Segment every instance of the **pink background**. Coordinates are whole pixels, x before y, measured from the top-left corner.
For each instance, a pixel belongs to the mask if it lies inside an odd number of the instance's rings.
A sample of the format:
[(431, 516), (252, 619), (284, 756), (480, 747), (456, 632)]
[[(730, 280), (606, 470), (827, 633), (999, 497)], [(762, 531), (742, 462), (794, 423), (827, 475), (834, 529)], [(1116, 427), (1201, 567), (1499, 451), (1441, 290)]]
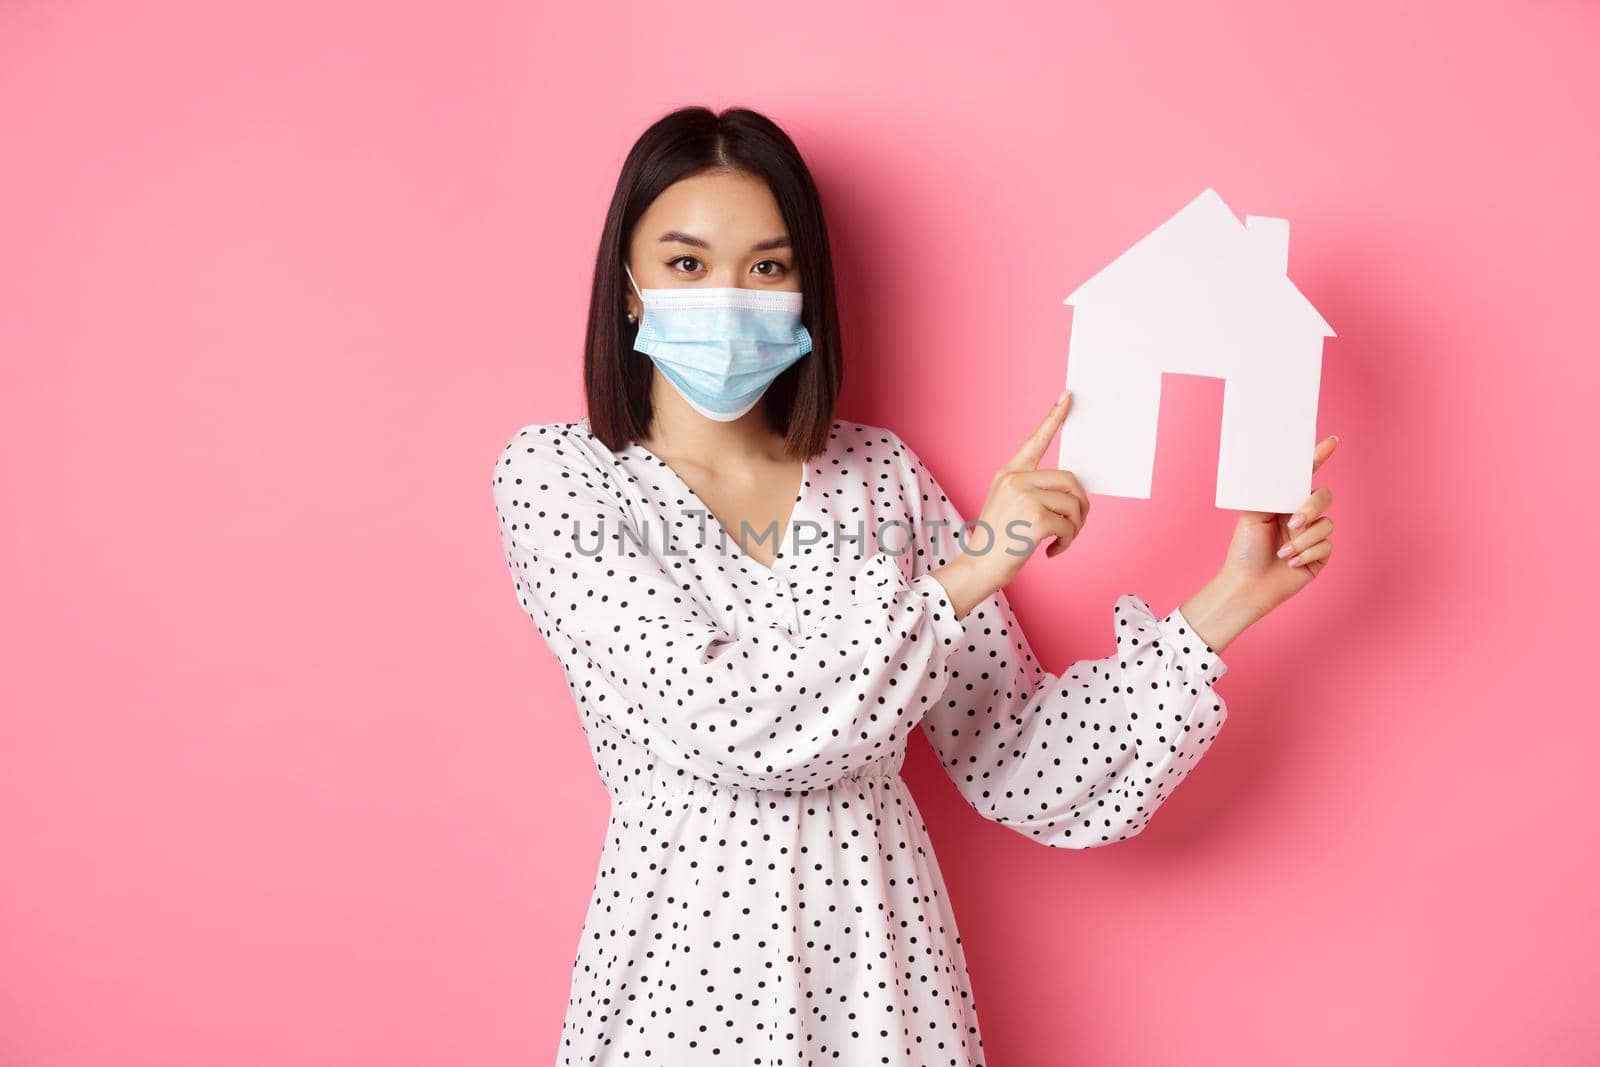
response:
[[(1344, 437), (1322, 480), (1335, 489), (1336, 554), (1323, 578), (1228, 650), (1230, 723), (1203, 765), (1139, 840), (1092, 852), (1047, 851), (965, 809), (919, 736), (907, 766), (955, 894), (992, 1064), (1586, 1064), (1600, 1060), (1595, 804), (1594, 411), (1600, 11), (1592, 2), (1378, 4), (723, 5), (691, 19), (681, 5), (79, 3), (15, 0), (0, 7), (0, 428), (4, 718), (0, 720), (0, 1062), (13, 1066), (549, 1064), (607, 808), (556, 663), (514, 601), (488, 489), (494, 457), (519, 425), (581, 416), (580, 337), (596, 238), (623, 153), (649, 120), (682, 103), (756, 106), (790, 130), (815, 170), (831, 217), (851, 373), (842, 415), (900, 431), (969, 511), (1064, 378), (1071, 288), (1208, 184), (1238, 211), (1291, 218), (1291, 275), (1340, 333), (1327, 347), (1320, 429)], [(1038, 653), (1053, 668), (1109, 652), (1112, 597), (1135, 590), (1165, 612), (1218, 566), (1233, 517), (1210, 506), (1221, 382), (1168, 377), (1154, 500), (1105, 499), (1065, 560), (1033, 562), (1010, 591)]]

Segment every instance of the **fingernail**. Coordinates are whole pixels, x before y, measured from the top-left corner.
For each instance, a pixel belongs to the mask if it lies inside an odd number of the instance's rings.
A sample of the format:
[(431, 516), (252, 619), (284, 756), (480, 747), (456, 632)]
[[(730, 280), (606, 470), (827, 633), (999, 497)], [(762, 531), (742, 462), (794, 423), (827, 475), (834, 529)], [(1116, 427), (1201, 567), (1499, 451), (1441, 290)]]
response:
[(1295, 558), (1289, 561), (1289, 566), (1293, 567), (1302, 565), (1301, 557), (1297, 556)]
[(1292, 544), (1284, 544), (1277, 552), (1277, 557), (1281, 559), (1293, 554), (1294, 549)]
[(1065, 401), (1070, 392), (1070, 389), (1063, 389), (1056, 399), (1056, 404), (1059, 405)]
[(1303, 525), (1305, 520), (1302, 515), (1297, 513), (1292, 515), (1287, 524), (1288, 529), (1292, 530), (1298, 528)]
[(1331, 436), (1335, 443), (1338, 443), (1340, 439), (1338, 434), (1333, 434)]

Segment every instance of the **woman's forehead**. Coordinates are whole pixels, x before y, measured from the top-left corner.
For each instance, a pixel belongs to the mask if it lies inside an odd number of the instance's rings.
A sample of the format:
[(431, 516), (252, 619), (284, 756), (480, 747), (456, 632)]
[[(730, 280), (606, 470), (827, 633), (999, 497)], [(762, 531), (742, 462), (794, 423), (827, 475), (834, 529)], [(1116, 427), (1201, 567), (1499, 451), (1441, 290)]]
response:
[(776, 242), (787, 237), (787, 229), (775, 198), (764, 181), (751, 175), (721, 172), (682, 179), (663, 191), (640, 218), (640, 232), (651, 244), (667, 239), (698, 247), (752, 247), (764, 241), (768, 247), (782, 247)]

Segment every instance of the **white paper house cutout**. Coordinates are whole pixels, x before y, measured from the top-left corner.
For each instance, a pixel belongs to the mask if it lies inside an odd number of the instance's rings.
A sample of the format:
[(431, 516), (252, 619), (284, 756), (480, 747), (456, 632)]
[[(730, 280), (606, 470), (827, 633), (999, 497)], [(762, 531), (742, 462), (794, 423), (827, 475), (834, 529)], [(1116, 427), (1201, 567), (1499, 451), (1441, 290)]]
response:
[(1187, 373), (1225, 378), (1216, 502), (1221, 508), (1290, 512), (1309, 495), (1323, 339), (1336, 334), (1287, 277), (1288, 221), (1249, 215), (1242, 225), (1215, 191), (1208, 189), (1065, 298), (1074, 309), (1066, 385), (1073, 390), (1072, 406), (1061, 430), (1060, 468), (1072, 470), (1087, 492), (1145, 498), (1151, 492), (1162, 372)]

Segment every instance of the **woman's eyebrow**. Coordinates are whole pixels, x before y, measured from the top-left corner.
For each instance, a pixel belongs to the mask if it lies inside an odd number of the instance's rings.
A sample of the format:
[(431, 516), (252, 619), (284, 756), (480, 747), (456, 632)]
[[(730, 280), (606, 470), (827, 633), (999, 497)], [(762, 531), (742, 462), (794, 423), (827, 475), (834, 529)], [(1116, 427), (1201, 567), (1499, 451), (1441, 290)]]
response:
[[(659, 241), (663, 243), (680, 243), (707, 250), (711, 247), (709, 243), (692, 235), (679, 231), (667, 231), (660, 236)], [(791, 240), (786, 236), (779, 236), (760, 241), (751, 246), (750, 251), (755, 252), (791, 247)]]

